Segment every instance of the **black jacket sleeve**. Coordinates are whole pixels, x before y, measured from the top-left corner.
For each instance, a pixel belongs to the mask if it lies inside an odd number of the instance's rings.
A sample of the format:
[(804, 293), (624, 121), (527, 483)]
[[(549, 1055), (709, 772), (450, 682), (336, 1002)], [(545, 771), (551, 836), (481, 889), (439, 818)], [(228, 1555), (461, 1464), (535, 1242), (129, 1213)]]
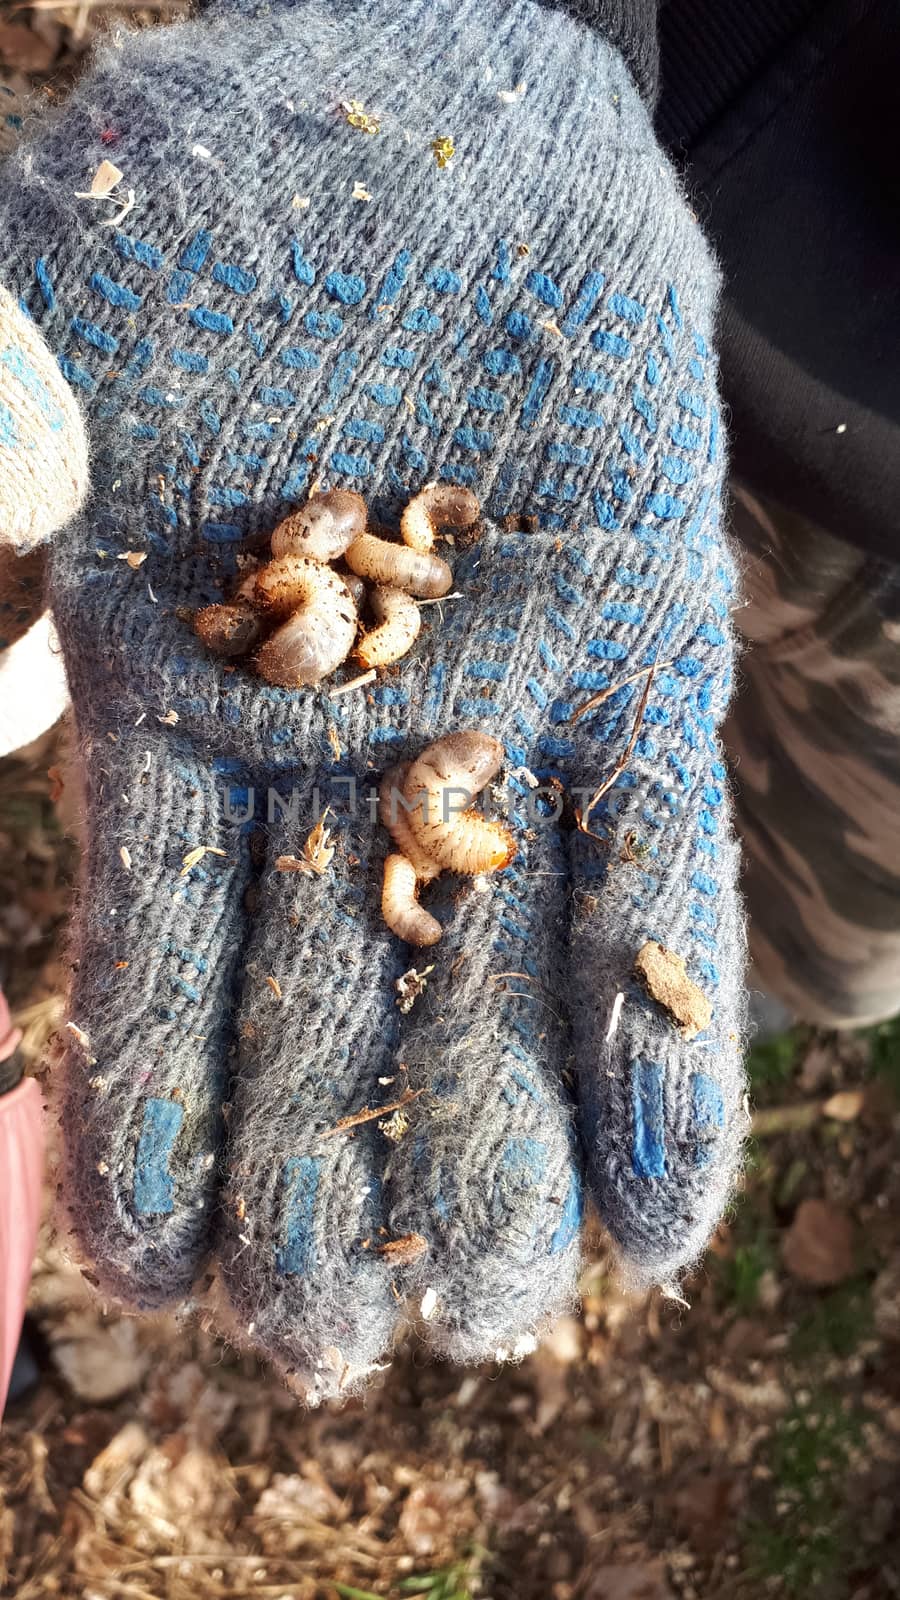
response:
[(674, 155), (684, 161), (695, 205), (721, 256), (726, 288), (719, 339), (724, 394), (730, 406), (733, 468), (747, 483), (865, 550), (894, 562), (900, 561), (900, 166), (900, 11), (895, 0), (758, 0), (667, 0), (661, 13), (662, 95), (658, 127)]

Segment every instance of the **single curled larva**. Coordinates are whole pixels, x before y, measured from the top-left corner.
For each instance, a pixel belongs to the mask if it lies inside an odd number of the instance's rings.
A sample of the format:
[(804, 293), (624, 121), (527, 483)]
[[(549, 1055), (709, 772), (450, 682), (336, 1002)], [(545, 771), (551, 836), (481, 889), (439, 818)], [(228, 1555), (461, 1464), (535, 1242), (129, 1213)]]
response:
[(384, 584), (423, 598), (438, 598), (448, 593), (452, 583), (452, 573), (448, 564), (439, 557), (429, 553), (422, 554), (405, 546), (389, 542), (365, 532), (344, 552), (344, 558), (351, 571), (363, 578), (379, 584)]
[(423, 555), (433, 549), (437, 529), (443, 526), (461, 528), (468, 527), (477, 521), (480, 514), (480, 502), (471, 490), (449, 483), (434, 483), (427, 486), (408, 503), (402, 515), (400, 526), (401, 537), (405, 545)]
[(382, 895), (382, 913), (385, 922), (392, 932), (409, 944), (424, 948), (437, 943), (443, 932), (441, 925), (418, 901), (418, 880), (415, 868), (405, 855), (392, 853), (385, 859)]
[(403, 792), (409, 769), (407, 763), (388, 770), (382, 780), (379, 791), (379, 818), (391, 836), (399, 852), (412, 864), (419, 883), (427, 883), (440, 875), (441, 866), (422, 849), (409, 824), (407, 806)]
[(194, 618), (195, 630), (204, 644), (215, 653), (227, 657), (237, 657), (249, 653), (260, 641), (263, 630), (261, 620), (253, 602), (256, 574), (255, 568), (242, 581), (229, 602), (211, 604), (201, 609)]
[(274, 557), (290, 555), (307, 557), (322, 562), (330, 562), (343, 555), (346, 550), (367, 528), (367, 508), (361, 496), (351, 491), (336, 489), (314, 497), (298, 511), (285, 518), (271, 536), (271, 550)]
[[(352, 647), (357, 629), (356, 609), (346, 584), (333, 570), (301, 557), (282, 557), (279, 562), (270, 563), (257, 577), (255, 592), (276, 616), (289, 615), (258, 651), (255, 661), (257, 671), (271, 684), (292, 688), (313, 685), (332, 672), (345, 660)], [(276, 566), (283, 569), (272, 578), (265, 577)]]
[(369, 602), (378, 625), (363, 636), (354, 655), (364, 669), (378, 668), (394, 662), (407, 653), (418, 636), (421, 628), (421, 614), (415, 600), (402, 590), (379, 584), (372, 590)]
[[(515, 854), (516, 845), (508, 829), (470, 810), (462, 814), (451, 810), (449, 822), (442, 819), (445, 799), (473, 798), (497, 774), (503, 758), (503, 747), (495, 740), (479, 732), (460, 732), (435, 742), (414, 762), (386, 772), (379, 791), (379, 816), (398, 849), (386, 858), (381, 911), (389, 929), (407, 942), (421, 947), (438, 942), (442, 927), (418, 902), (419, 888), (436, 878), (444, 868), (473, 875), (507, 866)], [(423, 827), (422, 796), (434, 826)]]
[(409, 826), (423, 851), (449, 870), (470, 874), (497, 870), (509, 864), (517, 850), (510, 829), (502, 822), (490, 819), (471, 807), (459, 814), (460, 800), (473, 801), (500, 769), (505, 754), (499, 741), (473, 729), (450, 734), (432, 744), (410, 765), (402, 791), (409, 806)]

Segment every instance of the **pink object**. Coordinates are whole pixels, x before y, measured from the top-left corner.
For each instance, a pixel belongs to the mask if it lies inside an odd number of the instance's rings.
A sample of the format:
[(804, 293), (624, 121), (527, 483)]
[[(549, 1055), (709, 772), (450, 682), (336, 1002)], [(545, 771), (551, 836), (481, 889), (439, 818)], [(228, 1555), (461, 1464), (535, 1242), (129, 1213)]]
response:
[[(0, 1097), (0, 1416), (4, 1407), (23, 1318), (40, 1217), (43, 1158), (43, 1110), (40, 1089), (34, 1079), (23, 1079), (15, 1088)], [(0, 1055), (10, 1036), (3, 1037), (3, 1018), (0, 1014)], [(8, 1020), (5, 1003), (1, 998), (0, 1005)]]

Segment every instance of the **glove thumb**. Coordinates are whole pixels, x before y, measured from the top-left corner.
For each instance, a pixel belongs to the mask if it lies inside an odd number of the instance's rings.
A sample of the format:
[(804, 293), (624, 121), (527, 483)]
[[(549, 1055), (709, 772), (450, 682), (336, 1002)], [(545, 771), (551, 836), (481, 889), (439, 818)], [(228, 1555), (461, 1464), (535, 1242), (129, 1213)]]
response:
[(76, 401), (40, 333), (7, 292), (0, 287), (0, 543), (9, 543), (21, 553), (48, 539), (73, 517), (85, 497), (88, 483), (88, 448), (83, 423)]

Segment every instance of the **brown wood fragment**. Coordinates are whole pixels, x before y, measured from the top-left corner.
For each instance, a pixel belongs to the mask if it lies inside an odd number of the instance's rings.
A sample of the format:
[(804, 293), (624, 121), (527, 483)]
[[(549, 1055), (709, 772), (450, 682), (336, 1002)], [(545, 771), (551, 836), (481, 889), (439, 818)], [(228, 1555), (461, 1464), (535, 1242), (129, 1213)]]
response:
[(376, 1246), (376, 1253), (395, 1266), (403, 1266), (411, 1264), (427, 1253), (429, 1247), (427, 1239), (419, 1233), (411, 1233), (404, 1236), (389, 1240)]
[(685, 1040), (692, 1040), (709, 1025), (712, 1017), (712, 1005), (700, 988), (687, 976), (684, 958), (653, 940), (646, 942), (635, 957), (634, 972), (649, 994), (668, 1014)]

